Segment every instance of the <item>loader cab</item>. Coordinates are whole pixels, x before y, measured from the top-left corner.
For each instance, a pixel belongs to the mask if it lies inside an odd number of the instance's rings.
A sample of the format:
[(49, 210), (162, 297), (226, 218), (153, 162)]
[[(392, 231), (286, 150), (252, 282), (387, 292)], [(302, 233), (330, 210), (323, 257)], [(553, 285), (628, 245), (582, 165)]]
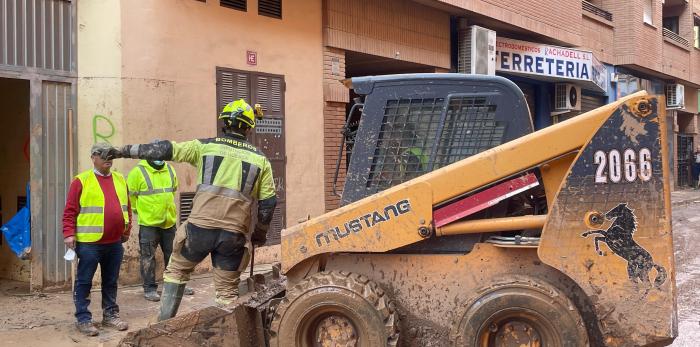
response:
[[(346, 181), (341, 194), (341, 204), (345, 205), (473, 155), (533, 132), (533, 124), (524, 95), (514, 83), (502, 77), (476, 75), (428, 73), (361, 77), (351, 79), (351, 88), (359, 96), (348, 114), (343, 144), (348, 160)], [(338, 164), (343, 151), (339, 150)]]

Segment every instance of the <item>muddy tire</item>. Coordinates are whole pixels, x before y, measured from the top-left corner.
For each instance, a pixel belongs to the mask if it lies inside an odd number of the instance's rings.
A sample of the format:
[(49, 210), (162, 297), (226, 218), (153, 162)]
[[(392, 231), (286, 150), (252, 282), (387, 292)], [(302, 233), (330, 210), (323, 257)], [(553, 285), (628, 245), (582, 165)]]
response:
[(314, 346), (335, 346), (339, 347), (362, 346), (395, 346), (398, 340), (398, 317), (393, 302), (378, 285), (362, 275), (345, 272), (320, 272), (304, 280), (287, 290), (287, 294), (276, 309), (270, 329), (270, 347), (293, 346), (301, 347)]
[(464, 303), (457, 316), (451, 332), (451, 337), (454, 346), (497, 347), (513, 346), (580, 347), (588, 346), (588, 338), (583, 321), (575, 305), (560, 290), (545, 282), (524, 277), (515, 277), (494, 284), (477, 292)]

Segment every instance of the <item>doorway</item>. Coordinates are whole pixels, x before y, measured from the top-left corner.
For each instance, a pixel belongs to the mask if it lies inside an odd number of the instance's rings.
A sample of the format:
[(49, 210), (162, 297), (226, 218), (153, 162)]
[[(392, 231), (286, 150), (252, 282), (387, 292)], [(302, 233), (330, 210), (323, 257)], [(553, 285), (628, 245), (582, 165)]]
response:
[(676, 185), (678, 188), (685, 187), (692, 187), (694, 183), (695, 178), (693, 174), (694, 155), (693, 134), (677, 134), (677, 152), (678, 156), (677, 169), (677, 180)]
[[(28, 80), (0, 78), (0, 142), (0, 224), (4, 226), (26, 203), (26, 187), (29, 182), (30, 164), (29, 160), (30, 84)], [(11, 249), (5, 235), (0, 235), (0, 280), (11, 280), (25, 282), (30, 282), (30, 260), (21, 260)]]

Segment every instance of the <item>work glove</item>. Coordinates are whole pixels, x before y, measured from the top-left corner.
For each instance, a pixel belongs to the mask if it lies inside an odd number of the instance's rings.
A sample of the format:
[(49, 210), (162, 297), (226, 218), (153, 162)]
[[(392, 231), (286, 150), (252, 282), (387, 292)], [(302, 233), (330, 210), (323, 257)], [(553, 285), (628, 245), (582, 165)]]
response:
[(120, 158), (126, 158), (125, 153), (124, 151), (125, 147), (118, 148), (114, 147), (110, 147), (109, 149), (102, 151), (102, 152), (100, 156), (103, 160), (110, 160)]
[(255, 247), (259, 247), (265, 244), (267, 239), (267, 227), (263, 227), (262, 225), (257, 224), (251, 236), (251, 242)]

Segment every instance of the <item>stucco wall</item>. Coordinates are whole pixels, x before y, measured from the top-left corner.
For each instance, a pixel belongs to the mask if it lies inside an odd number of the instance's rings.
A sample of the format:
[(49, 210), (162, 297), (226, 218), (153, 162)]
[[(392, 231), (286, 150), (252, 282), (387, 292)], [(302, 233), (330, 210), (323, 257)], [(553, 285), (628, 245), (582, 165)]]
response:
[[(248, 1), (248, 13), (220, 7), (217, 1), (201, 2), (186, 0), (169, 1), (145, 0), (123, 1), (122, 12), (123, 23), (122, 32), (124, 110), (122, 131), (125, 142), (144, 142), (155, 138), (181, 140), (216, 136), (216, 90), (215, 67), (224, 67), (284, 75), (286, 84), (285, 103), (286, 131), (287, 220), (291, 223), (308, 214), (315, 215), (323, 212), (323, 165), (321, 12), (321, 1), (288, 0), (283, 3), (283, 20), (257, 15), (257, 1)], [(178, 172), (183, 179), (183, 190), (194, 190), (194, 171), (178, 167)], [(258, 66), (246, 65), (246, 53), (249, 49), (258, 53)]]
[[(17, 213), (17, 196), (26, 196), (26, 185), (29, 180), (29, 162), (24, 149), (29, 139), (29, 82), (20, 80), (0, 79), (0, 126), (0, 195), (2, 210), (2, 224), (6, 223)], [(28, 282), (30, 275), (30, 262), (19, 260), (9, 247), (7, 240), (2, 235), (2, 244), (0, 248), (0, 278), (3, 278)]]
[[(287, 226), (294, 224), (302, 217), (324, 213), (323, 186), (323, 115), (321, 1), (291, 0), (283, 1), (283, 20), (257, 15), (257, 1), (248, 0), (248, 12), (243, 12), (221, 7), (218, 1), (201, 2), (189, 0), (105, 0), (81, 2), (78, 7), (78, 104), (80, 169), (91, 167), (88, 152), (94, 140), (106, 140), (116, 145), (149, 142), (154, 138), (180, 141), (216, 136), (216, 66), (283, 75), (286, 83), (285, 101)], [(183, 191), (194, 191), (196, 183), (195, 169), (183, 164), (175, 164)], [(136, 164), (136, 160), (116, 160), (115, 169), (126, 174)], [(128, 259), (134, 259), (137, 254), (137, 233), (134, 229), (134, 237), (126, 245)], [(132, 261), (127, 263), (122, 276), (138, 278), (138, 272)], [(246, 63), (247, 50), (258, 52), (258, 66), (251, 66)]]

